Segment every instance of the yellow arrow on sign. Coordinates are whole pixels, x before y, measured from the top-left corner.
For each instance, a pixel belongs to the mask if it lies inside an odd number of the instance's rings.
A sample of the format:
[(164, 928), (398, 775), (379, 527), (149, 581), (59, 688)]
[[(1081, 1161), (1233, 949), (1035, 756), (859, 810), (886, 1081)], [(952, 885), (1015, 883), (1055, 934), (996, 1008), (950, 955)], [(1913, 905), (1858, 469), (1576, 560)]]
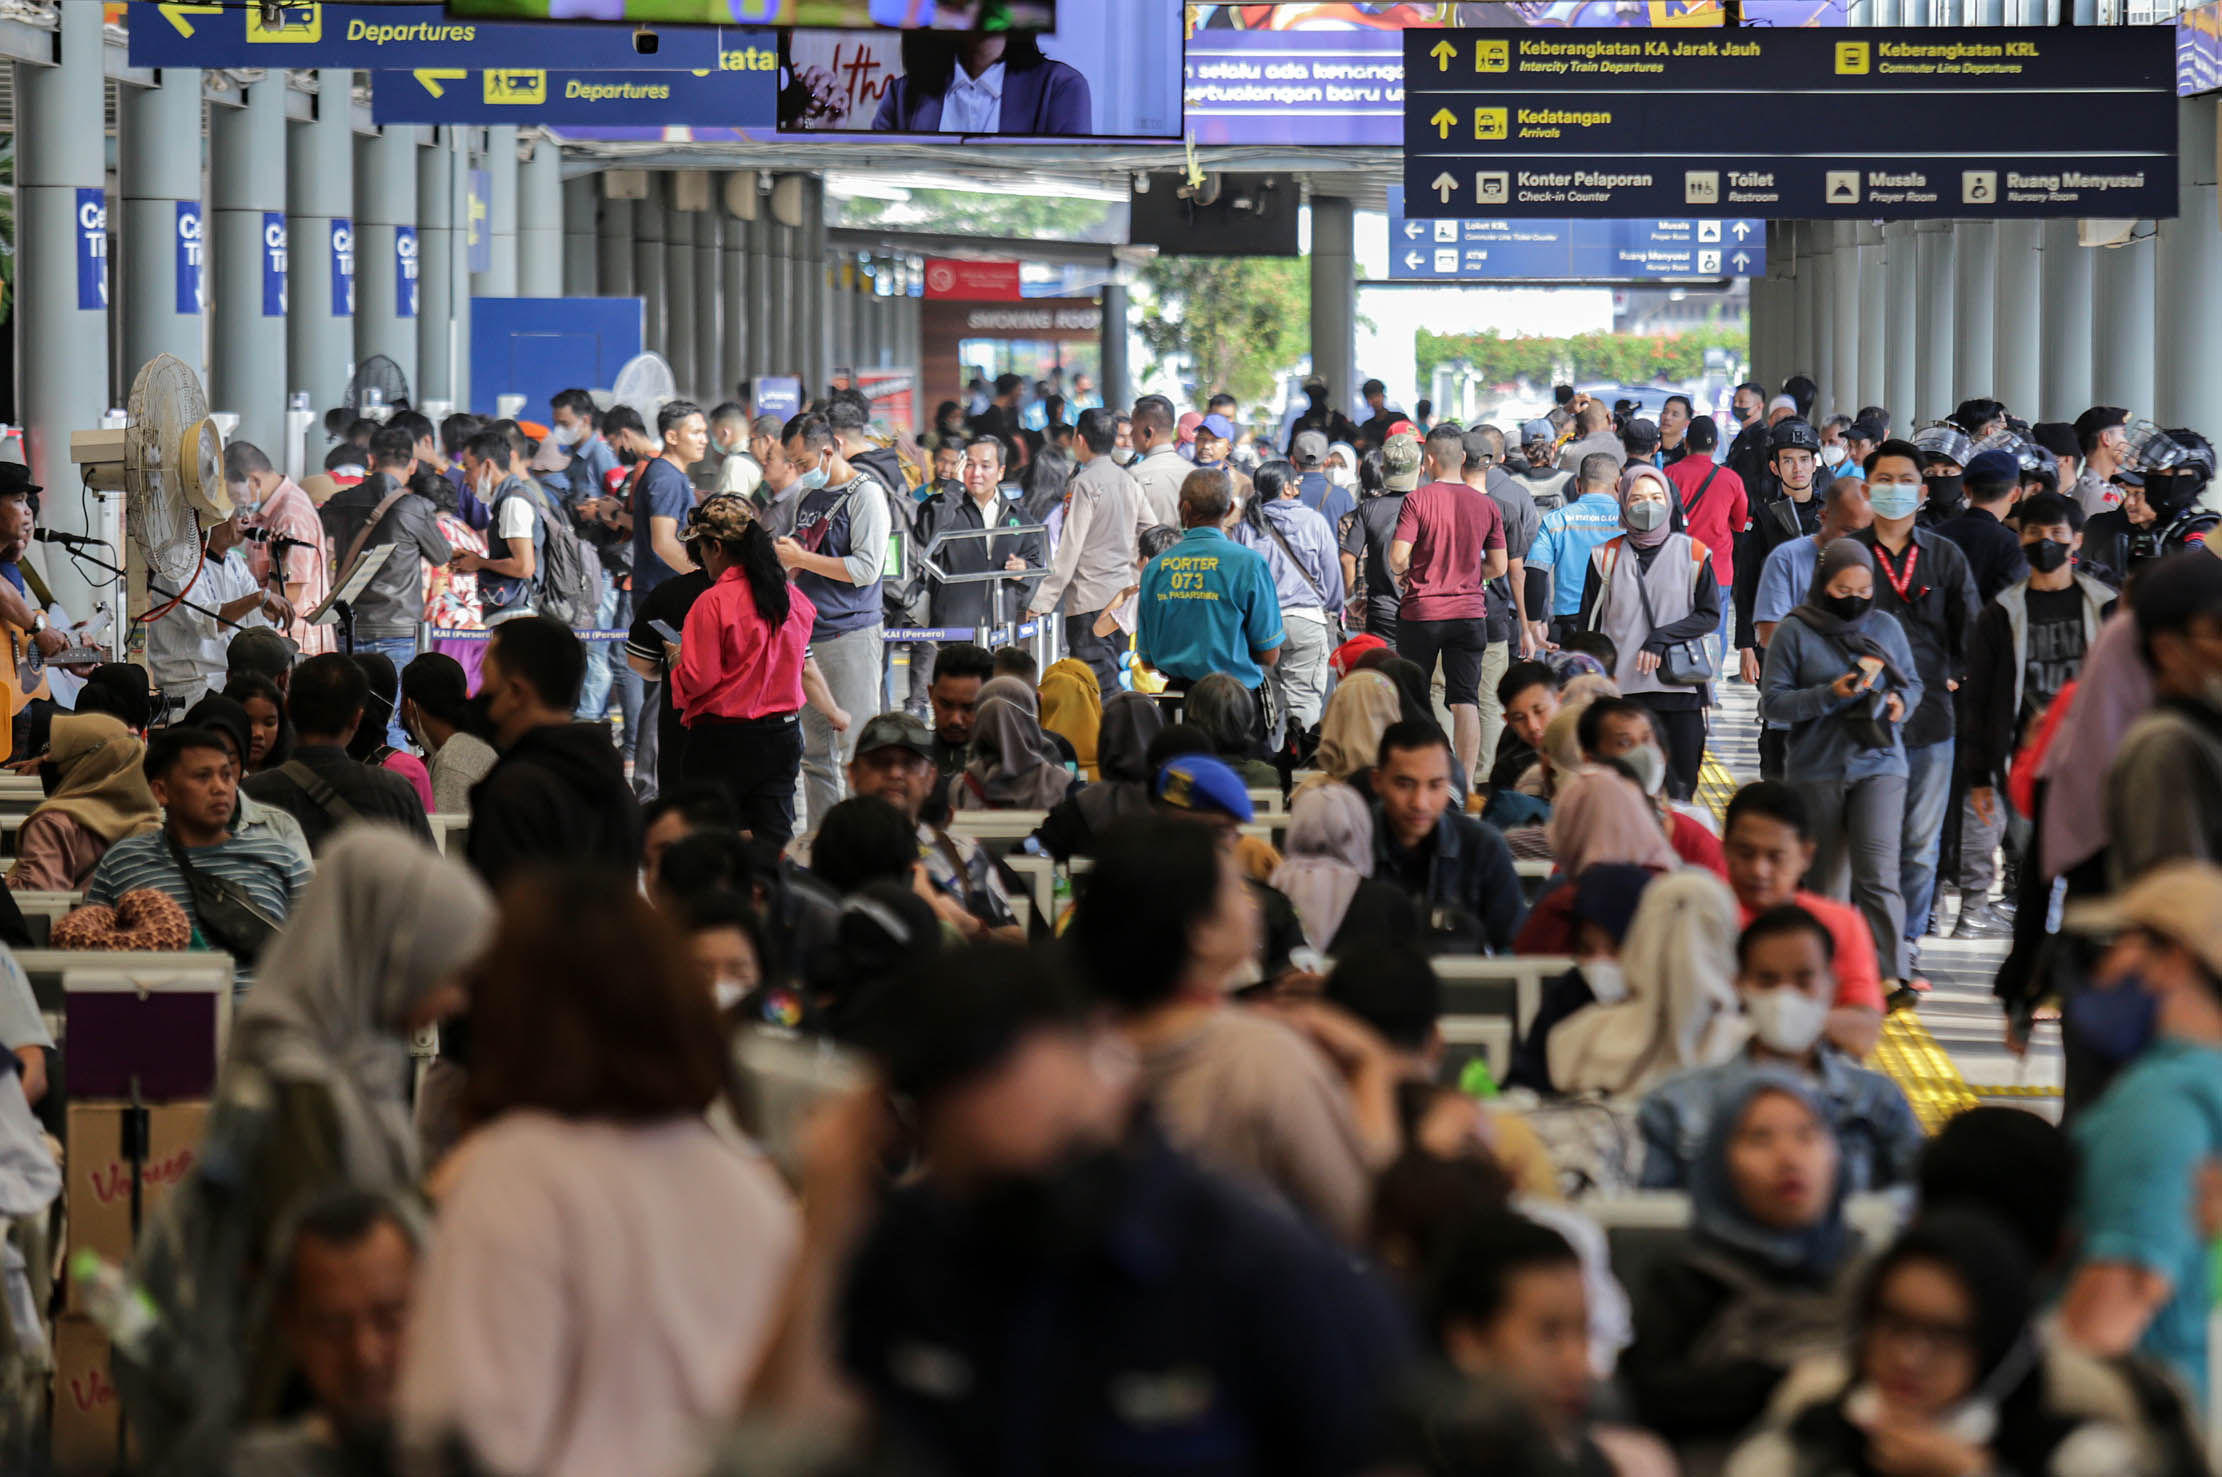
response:
[(177, 31), (182, 37), (190, 39), (195, 33), (195, 26), (187, 17), (194, 15), (221, 15), (224, 7), (218, 4), (159, 3), (156, 7), (159, 12)]
[(452, 69), (413, 69), (413, 75), (433, 98), (444, 97), (443, 81), (460, 81), (468, 76), (467, 69)]
[(1429, 53), (1438, 61), (1440, 71), (1447, 72), (1450, 62), (1456, 55), (1456, 49), (1451, 42), (1444, 40), (1436, 43)]
[(1428, 120), (1438, 128), (1440, 139), (1447, 140), (1450, 129), (1457, 121), (1456, 115), (1446, 108), (1439, 111)]

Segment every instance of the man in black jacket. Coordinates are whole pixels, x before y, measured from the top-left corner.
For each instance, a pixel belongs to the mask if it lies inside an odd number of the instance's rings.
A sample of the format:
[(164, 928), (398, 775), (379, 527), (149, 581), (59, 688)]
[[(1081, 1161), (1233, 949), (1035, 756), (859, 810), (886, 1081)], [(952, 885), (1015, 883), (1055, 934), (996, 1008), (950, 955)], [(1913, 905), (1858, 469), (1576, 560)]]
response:
[(430, 845), (433, 840), (423, 804), (410, 784), (398, 775), (356, 760), (346, 749), (362, 721), (371, 694), (367, 678), (352, 658), (332, 652), (308, 659), (292, 672), (286, 703), (297, 736), (295, 752), (285, 765), (250, 776), (242, 787), (250, 797), (285, 810), (298, 820), (313, 854), (322, 851), (329, 837), (344, 825), (363, 819), (399, 825)]
[(1995, 448), (1975, 455), (1964, 469), (1965, 510), (1937, 524), (1936, 531), (1961, 549), (1975, 583), (1979, 602), (1986, 605), (2003, 590), (2030, 573), (2020, 536), (2002, 523), (2015, 504), (2021, 481), (2020, 463), (2011, 452)]
[(630, 884), (639, 856), (639, 814), (617, 753), (601, 725), (574, 722), (573, 712), (584, 671), (585, 651), (575, 634), (557, 620), (537, 615), (508, 621), (493, 631), (483, 662), (480, 695), (501, 756), (492, 771), (471, 792), (471, 820), (467, 848), (468, 860), (490, 885), (498, 886), (517, 872), (539, 862), (606, 867)]

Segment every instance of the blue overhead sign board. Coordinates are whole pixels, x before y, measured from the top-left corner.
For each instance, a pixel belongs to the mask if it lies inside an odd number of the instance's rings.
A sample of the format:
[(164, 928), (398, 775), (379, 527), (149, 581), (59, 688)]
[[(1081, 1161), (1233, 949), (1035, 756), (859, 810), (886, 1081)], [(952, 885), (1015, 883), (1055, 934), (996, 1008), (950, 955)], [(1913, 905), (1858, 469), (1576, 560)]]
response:
[(554, 67), (667, 71), (716, 70), (769, 38), (760, 33), (696, 26), (658, 28), (656, 51), (636, 52), (633, 26), (489, 21), (450, 17), (443, 4), (312, 3), (308, 0), (281, 0), (277, 4), (171, 3), (167, 0), (130, 0), (128, 58), (133, 67), (412, 69), (418, 67)]
[(1557, 218), (1410, 219), (1405, 216), (1402, 188), (1391, 186), (1389, 190), (1390, 280), (1477, 282), (1538, 281), (1686, 282), (1765, 274), (1765, 225), (1761, 220), (1686, 216), (1624, 220)]
[(1412, 214), (1424, 217), (1636, 217), (1684, 212), (1802, 219), (2108, 217), (2172, 217), (2178, 212), (2175, 41), (2168, 27), (2071, 28), (1987, 27), (1613, 33), (1488, 29), (1405, 33), (1404, 182)]
[(483, 70), (428, 68), (382, 73), (374, 80), (372, 119), (379, 125), (561, 124), (772, 126), (776, 110), (776, 54), (768, 45), (751, 53), (764, 59), (762, 68), (697, 72), (589, 72), (510, 68)]

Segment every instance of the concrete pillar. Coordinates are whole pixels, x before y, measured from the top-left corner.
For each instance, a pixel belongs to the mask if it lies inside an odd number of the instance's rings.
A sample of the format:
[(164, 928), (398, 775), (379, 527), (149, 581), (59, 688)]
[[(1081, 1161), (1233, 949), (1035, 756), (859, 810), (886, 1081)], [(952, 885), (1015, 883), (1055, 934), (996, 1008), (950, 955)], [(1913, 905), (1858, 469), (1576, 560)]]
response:
[[(52, 491), (44, 500), (44, 521), (65, 531), (90, 532), (85, 512), (93, 503), (76, 495), (81, 480), (68, 452), (71, 431), (96, 427), (111, 403), (108, 338), (102, 9), (95, 5), (60, 6), (57, 66), (17, 65), (13, 84), (16, 131), (16, 318), (19, 396), (32, 478)], [(89, 587), (67, 560), (44, 560), (54, 594), (75, 611), (90, 612)], [(81, 253), (89, 253), (94, 270), (82, 273)]]
[(519, 198), (518, 129), (514, 126), (499, 126), (486, 129), (485, 155), (480, 165), (488, 175), (486, 238), (489, 250), (487, 271), (473, 274), (471, 290), (475, 297), (514, 297), (519, 295), (519, 267), (518, 244)]
[(2097, 402), (2128, 407), (2135, 415), (2150, 416), (2154, 409), (2156, 253), (2154, 240), (2148, 236), (2121, 247), (2099, 249), (2094, 267), (2092, 300), (2092, 389)]
[(714, 207), (724, 215), (720, 269), (721, 364), (720, 383), (726, 393), (737, 393), (740, 382), (749, 377), (753, 341), (750, 335), (749, 256), (756, 216), (761, 212), (754, 171), (732, 171), (719, 180)]
[(603, 198), (597, 200), (597, 294), (604, 296), (637, 296), (637, 225), (635, 201)]
[(1825, 419), (1830, 399), (1826, 386), (1832, 375), (1835, 349), (1834, 312), (1835, 241), (1833, 224), (1826, 222), (1807, 223), (1807, 232), (1814, 240), (1815, 250), (1801, 262), (1801, 274), (1810, 304), (1809, 337), (1794, 371), (1811, 377), (1821, 389), (1814, 407), (1815, 424)]
[(1101, 293), (1103, 316), (1101, 353), (1100, 393), (1106, 407), (1129, 408), (1132, 402), (1132, 387), (1130, 381), (1129, 337), (1130, 331), (1128, 290), (1123, 284), (1106, 284)]
[(204, 316), (209, 285), (208, 220), (202, 193), (202, 73), (196, 69), (163, 69), (159, 86), (118, 90), (122, 269), (122, 371), (127, 378), (155, 354), (167, 352), (181, 359), (205, 377)]
[(1951, 221), (1924, 221), (1916, 228), (1916, 316), (1915, 401), (1921, 421), (1944, 417), (1957, 405), (1953, 359), (1955, 332), (1955, 264)]
[(1860, 278), (1859, 233), (1855, 222), (1834, 222), (1835, 243), (1832, 276), (1832, 356), (1827, 364), (1819, 367), (1826, 415), (1854, 416), (1862, 403), (1858, 397), (1860, 342)]
[(773, 216), (768, 197), (759, 197), (758, 215), (748, 225), (744, 256), (747, 283), (747, 372), (751, 380), (760, 375), (779, 372), (775, 366), (781, 354), (783, 328), (773, 297), (780, 258), (776, 238), (781, 228)]
[(354, 362), (353, 295), (355, 269), (361, 260), (353, 239), (353, 156), (351, 72), (327, 68), (316, 73), (318, 89), (313, 120), (289, 129), (286, 178), (289, 250), (288, 349), (288, 390), (308, 392), (312, 409), (320, 413), (341, 403)]
[(644, 350), (666, 354), (667, 310), (665, 237), (666, 225), (662, 179), (651, 173), (647, 196), (633, 202), (635, 230), (634, 290), (644, 300)]
[(1830, 260), (1833, 254), (1833, 233), (1826, 222), (1800, 222), (1796, 229), (1798, 248), (1796, 267), (1792, 349), (1784, 367), (1785, 373), (1774, 385), (1796, 374), (1814, 375), (1821, 366), (1822, 325), (1830, 310), (1825, 296)]
[(858, 301), (855, 284), (856, 270), (853, 256), (845, 255), (824, 258), (824, 268), (831, 284), (828, 303), (830, 324), (829, 371), (834, 367), (853, 367), (856, 358), (855, 327)]
[(830, 318), (826, 310), (827, 285), (823, 265), (827, 255), (823, 179), (817, 175), (801, 176), (801, 223), (797, 231), (796, 260), (809, 265), (796, 295), (801, 318), (797, 339), (803, 355), (804, 402), (823, 394), (828, 380), (828, 345), (825, 330)]
[[(418, 206), (418, 127), (389, 126), (376, 135), (357, 138), (355, 228), (357, 250), (355, 351), (358, 362), (380, 354), (397, 363), (415, 396), (419, 395), (417, 314), (421, 311), (422, 261), (415, 235)], [(397, 242), (407, 244), (406, 259), (397, 249)]]
[(1859, 369), (1855, 409), (1884, 405), (1886, 392), (1886, 316), (1884, 307), (1887, 291), (1886, 247), (1880, 225), (1862, 222), (1855, 224), (1859, 327), (1858, 332)]
[(600, 238), (597, 227), (597, 210), (600, 180), (592, 175), (562, 182), (563, 240), (563, 296), (594, 296), (599, 292)]
[(1884, 341), (1885, 356), (1883, 404), (1893, 417), (1893, 432), (1907, 433), (1934, 413), (1919, 402), (1916, 360), (1919, 352), (1917, 298), (1916, 231), (1911, 223), (1890, 223), (1884, 229), (1885, 270)]
[[(1992, 388), (1986, 392), (2003, 401), (2016, 415), (2031, 421), (2057, 418), (2057, 407), (2047, 404), (2041, 389), (2042, 341), (2040, 337), (2041, 287), (2046, 241), (2045, 224), (2040, 221), (2003, 221), (1996, 223), (1995, 269), (1992, 286)], [(1964, 312), (1970, 305), (1964, 293), (1960, 302)]]
[(531, 157), (519, 166), (517, 218), (518, 296), (541, 298), (561, 296), (565, 290), (565, 216), (559, 148), (552, 138), (542, 137), (533, 142)]
[[(1998, 226), (1991, 221), (1960, 221), (1954, 225), (1955, 276), (1954, 401), (1996, 396), (1995, 326)], [(2015, 408), (2016, 414), (2023, 414), (2027, 404)]]
[[(235, 437), (258, 445), (281, 466), (286, 403), (286, 325), (281, 272), (274, 291), (266, 294), (266, 275), (285, 260), (286, 89), (283, 74), (274, 71), (244, 89), (242, 107), (211, 107), (212, 282), (211, 405), (240, 415)], [(19, 163), (19, 216), (36, 193), (23, 188), (30, 177)], [(26, 389), (41, 387), (48, 374), (28, 377)], [(24, 145), (34, 145), (36, 134), (27, 130)], [(86, 135), (97, 143), (97, 126)]]
[(2162, 425), (2195, 427), (2212, 436), (2222, 423), (2222, 381), (2213, 362), (2214, 346), (2222, 340), (2222, 298), (2214, 289), (2222, 280), (2222, 228), (2218, 228), (2217, 182), (2217, 98), (2211, 95), (2179, 102), (2179, 219), (2160, 222), (2158, 288), (2161, 310), (2157, 319), (2155, 417)]
[[(454, 227), (450, 234), (448, 259), (453, 321), (450, 329), (452, 394), (458, 410), (474, 404), (470, 357), (472, 339), (471, 306), (475, 293), (473, 274), (469, 271), (470, 245), (469, 217), (470, 205), (469, 174), (475, 130), (454, 128), (446, 129), (450, 148), (449, 208)], [(495, 407), (490, 400), (484, 408), (489, 412)]]
[(2039, 330), (2045, 348), (2041, 376), (2043, 416), (2045, 420), (2072, 420), (2093, 404), (2092, 351), (2093, 250), (2080, 246), (2075, 219), (2045, 220), (2041, 291), (2042, 316)]
[(1350, 199), (1314, 196), (1311, 202), (1310, 302), (1313, 372), (1327, 380), (1333, 406), (1347, 410), (1357, 402), (1355, 314), (1354, 210)]
[[(695, 327), (697, 316), (694, 263), (696, 228), (701, 212), (677, 209), (675, 202), (668, 202), (664, 225), (666, 324), (663, 353), (673, 368), (674, 379), (682, 396), (699, 399), (702, 393), (697, 372)], [(674, 185), (681, 176), (674, 174), (667, 177)]]
[(731, 395), (734, 383), (725, 373), (723, 340), (725, 319), (721, 290), (722, 278), (724, 210), (714, 197), (708, 209), (696, 216), (694, 275), (695, 315), (694, 356), (698, 388), (706, 406), (714, 406)]
[(786, 376), (797, 372), (794, 326), (796, 315), (792, 245), (793, 227), (784, 220), (769, 217), (760, 223), (764, 231), (760, 250), (754, 253), (756, 267), (760, 267), (763, 280), (762, 293), (753, 295), (755, 304), (763, 309), (764, 333), (759, 337), (752, 331), (752, 338), (760, 345), (755, 373)]
[(457, 159), (453, 128), (435, 131), (432, 144), (418, 151), (416, 189), (419, 274), (419, 310), (416, 322), (418, 373), (412, 382), (421, 400), (445, 400), (460, 406), (450, 367), (454, 346), (455, 285), (462, 234), (455, 211)]

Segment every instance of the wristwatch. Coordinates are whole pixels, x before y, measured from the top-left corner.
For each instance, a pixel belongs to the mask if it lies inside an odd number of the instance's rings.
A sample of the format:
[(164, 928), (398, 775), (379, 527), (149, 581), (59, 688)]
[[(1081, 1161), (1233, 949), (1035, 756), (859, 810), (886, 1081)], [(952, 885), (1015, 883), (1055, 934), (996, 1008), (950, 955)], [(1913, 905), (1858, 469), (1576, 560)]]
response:
[(30, 625), (30, 630), (33, 635), (41, 634), (48, 629), (49, 621), (47, 614), (43, 611), (34, 611)]

